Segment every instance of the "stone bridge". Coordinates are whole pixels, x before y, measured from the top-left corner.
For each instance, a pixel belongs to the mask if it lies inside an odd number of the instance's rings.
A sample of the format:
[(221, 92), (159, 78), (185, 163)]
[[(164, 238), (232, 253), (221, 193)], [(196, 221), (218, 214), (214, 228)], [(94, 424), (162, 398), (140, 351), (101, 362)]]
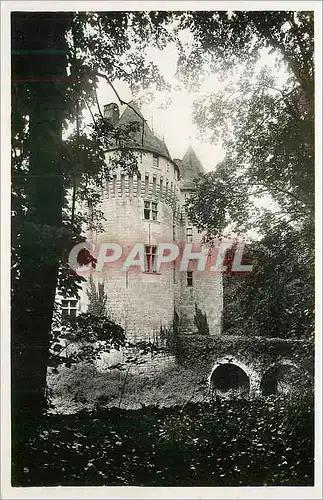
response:
[(219, 336), (203, 336), (194, 334), (179, 336), (179, 355), (178, 360), (181, 365), (195, 371), (202, 379), (206, 380), (210, 389), (217, 394), (224, 396), (230, 396), (239, 394), (264, 395), (295, 392), (305, 392), (312, 389), (314, 385), (314, 341), (304, 340), (223, 335)]

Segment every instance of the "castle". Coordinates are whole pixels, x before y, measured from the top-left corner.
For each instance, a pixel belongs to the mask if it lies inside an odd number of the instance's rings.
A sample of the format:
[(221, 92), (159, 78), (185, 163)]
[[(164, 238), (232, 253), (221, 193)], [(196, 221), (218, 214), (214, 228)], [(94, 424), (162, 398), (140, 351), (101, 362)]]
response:
[[(132, 102), (120, 115), (118, 104), (112, 103), (104, 106), (104, 115), (114, 127), (122, 127), (133, 123), (137, 123), (137, 130), (131, 134), (129, 149), (135, 152), (138, 164), (138, 171), (133, 175), (128, 175), (120, 168), (116, 169), (113, 176), (102, 191), (102, 201), (100, 207), (105, 217), (103, 232), (91, 236), (94, 243), (99, 244), (109, 242), (118, 243), (124, 248), (129, 248), (138, 243), (144, 244), (145, 258), (145, 268), (143, 273), (132, 267), (126, 273), (119, 268), (103, 268), (103, 272), (93, 274), (94, 280), (104, 282), (104, 289), (108, 299), (108, 316), (124, 328), (127, 337), (134, 341), (143, 340), (152, 340), (161, 328), (170, 328), (175, 318), (178, 324), (179, 333), (193, 333), (197, 330), (195, 317), (197, 313), (204, 319), (210, 334), (220, 334), (222, 307), (222, 276), (195, 270), (182, 271), (174, 264), (161, 268), (157, 273), (155, 265), (157, 244), (175, 242), (179, 244), (199, 242), (202, 236), (190, 222), (186, 215), (184, 206), (186, 198), (195, 188), (195, 180), (204, 170), (191, 145), (182, 160), (172, 159), (165, 143), (150, 128), (136, 105)], [(86, 293), (82, 293), (80, 298), (79, 309), (86, 311), (87, 306)], [(114, 153), (113, 149), (105, 154), (107, 163)]]
[[(121, 115), (118, 105), (113, 103), (104, 106), (104, 115), (114, 128), (137, 123), (137, 130), (131, 133), (131, 141), (123, 151), (116, 146), (105, 153), (108, 165), (117, 149), (122, 154), (130, 149), (137, 158), (137, 170), (131, 175), (120, 167), (112, 170), (113, 174), (102, 190), (100, 208), (104, 215), (102, 231), (86, 235), (94, 244), (117, 243), (124, 249), (130, 249), (140, 242), (144, 250), (144, 268), (130, 267), (125, 271), (121, 266), (107, 266), (91, 274), (94, 284), (102, 283), (107, 299), (107, 316), (123, 327), (127, 340), (133, 343), (144, 341), (154, 342), (163, 331), (167, 330), (173, 335), (176, 321), (177, 342), (180, 347), (176, 356), (170, 355), (159, 360), (155, 358), (131, 367), (131, 373), (148, 375), (160, 372), (161, 381), (168, 369), (174, 387), (178, 387), (176, 395), (169, 393), (170, 400), (174, 402), (180, 391), (182, 400), (193, 400), (208, 397), (210, 387), (221, 395), (272, 394), (307, 390), (313, 386), (313, 342), (306, 340), (282, 339), (262, 337), (255, 337), (244, 331), (235, 336), (221, 333), (223, 302), (222, 274), (199, 270), (196, 265), (183, 270), (174, 263), (159, 269), (155, 267), (158, 244), (175, 242), (181, 247), (190, 243), (200, 242), (203, 236), (191, 223), (185, 210), (185, 200), (196, 188), (196, 180), (204, 170), (192, 147), (189, 147), (182, 160), (172, 159), (165, 143), (150, 128), (136, 105), (132, 103), (126, 107)], [(64, 315), (75, 315), (79, 312), (87, 312), (89, 301), (88, 293), (89, 279), (80, 294), (79, 299), (63, 299), (60, 306)], [(106, 370), (123, 360), (124, 352), (119, 352), (102, 359), (101, 370)], [(185, 390), (179, 390), (185, 382)]]

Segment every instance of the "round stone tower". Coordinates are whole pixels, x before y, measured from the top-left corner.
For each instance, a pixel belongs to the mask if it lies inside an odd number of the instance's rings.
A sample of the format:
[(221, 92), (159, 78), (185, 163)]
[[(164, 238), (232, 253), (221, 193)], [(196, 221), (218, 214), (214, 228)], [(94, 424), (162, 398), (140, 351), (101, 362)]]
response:
[[(131, 103), (131, 107), (127, 106), (119, 119), (116, 104), (105, 105), (105, 116), (111, 120), (113, 124), (119, 127), (128, 125), (134, 122), (138, 124), (138, 130), (132, 134), (132, 139), (129, 147), (137, 157), (138, 171), (135, 175), (126, 175), (120, 168), (115, 170), (113, 178), (107, 183), (102, 195), (102, 203), (101, 207), (106, 219), (103, 223), (104, 231), (95, 237), (95, 243), (119, 243), (126, 253), (137, 243), (144, 244), (145, 260), (145, 272), (141, 272), (140, 267), (134, 266), (123, 272), (120, 265), (104, 267), (101, 273), (93, 273), (93, 279), (103, 281), (107, 299), (108, 313), (112, 319), (123, 326), (128, 337), (133, 340), (153, 340), (159, 333), (161, 326), (170, 327), (173, 321), (175, 296), (173, 267), (168, 267), (157, 273), (155, 269), (157, 244), (162, 242), (169, 243), (173, 241), (175, 220), (179, 197), (179, 168), (171, 158), (165, 143), (152, 132), (134, 103)], [(107, 152), (106, 160), (109, 162), (115, 151)]]
[[(222, 283), (219, 278), (201, 273), (181, 271), (173, 264), (162, 267), (158, 273), (155, 268), (157, 244), (174, 242), (182, 244), (193, 241), (201, 237), (186, 218), (184, 207), (185, 197), (194, 187), (194, 178), (204, 170), (191, 147), (181, 161), (172, 159), (164, 141), (157, 137), (149, 127), (137, 106), (133, 103), (126, 107), (120, 117), (118, 107), (114, 102), (104, 107), (105, 117), (109, 119), (114, 126), (122, 127), (133, 123), (137, 123), (137, 130), (131, 133), (131, 140), (127, 146), (136, 156), (138, 164), (138, 172), (133, 175), (128, 175), (120, 168), (116, 169), (112, 178), (106, 185), (102, 193), (102, 202), (101, 209), (105, 215), (104, 230), (93, 237), (94, 243), (119, 243), (127, 254), (136, 243), (144, 244), (145, 262), (144, 272), (137, 266), (130, 267), (127, 271), (122, 270), (120, 265), (104, 267), (102, 271), (93, 273), (93, 280), (103, 282), (107, 298), (108, 315), (125, 329), (126, 336), (132, 341), (147, 340), (153, 341), (159, 334), (161, 327), (171, 327), (176, 316), (181, 333), (191, 333), (197, 330), (195, 318), (197, 310), (206, 316), (211, 334), (219, 334), (222, 308)], [(87, 303), (85, 289), (80, 300), (81, 309), (86, 311)], [(106, 161), (110, 162), (116, 151), (110, 150), (106, 156)]]

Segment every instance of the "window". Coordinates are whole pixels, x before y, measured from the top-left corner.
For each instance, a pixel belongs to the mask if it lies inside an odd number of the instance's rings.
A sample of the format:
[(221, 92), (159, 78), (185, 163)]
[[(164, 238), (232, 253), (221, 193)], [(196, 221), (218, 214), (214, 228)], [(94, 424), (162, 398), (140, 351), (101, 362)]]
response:
[(193, 272), (191, 271), (187, 271), (187, 287), (192, 287), (193, 285)]
[(125, 175), (123, 174), (121, 174), (120, 181), (120, 191), (122, 197), (125, 193)]
[(192, 241), (192, 228), (188, 227), (186, 230), (186, 236), (187, 242), (191, 243)]
[(116, 185), (117, 179), (116, 175), (113, 176), (112, 189), (112, 195), (113, 197), (116, 196)]
[(145, 176), (145, 196), (148, 196), (149, 190), (149, 176), (147, 173)]
[(68, 316), (72, 317), (76, 317), (77, 305), (77, 300), (75, 299), (64, 299), (61, 304), (62, 316), (62, 318), (66, 318)]
[(160, 199), (163, 199), (163, 180), (161, 177), (160, 181), (160, 185), (159, 194)]
[(150, 273), (157, 272), (156, 268), (157, 252), (157, 246), (152, 246), (148, 245), (150, 246), (145, 246), (145, 272)]
[(158, 155), (154, 153), (153, 156), (153, 167), (158, 168), (159, 168), (159, 157)]
[(144, 204), (144, 219), (149, 220), (157, 221), (157, 215), (158, 211), (157, 206), (157, 202), (145, 201)]

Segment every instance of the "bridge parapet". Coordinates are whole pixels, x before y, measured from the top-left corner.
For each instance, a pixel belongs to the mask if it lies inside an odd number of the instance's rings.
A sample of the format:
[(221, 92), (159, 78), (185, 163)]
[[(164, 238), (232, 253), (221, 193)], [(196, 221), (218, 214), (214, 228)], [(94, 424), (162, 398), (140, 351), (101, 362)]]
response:
[(224, 335), (216, 336), (186, 335), (179, 336), (178, 352), (180, 364), (195, 371), (207, 379), (209, 386), (217, 392), (221, 394), (234, 392), (238, 393), (265, 394), (286, 393), (310, 390), (314, 385), (314, 341), (305, 339), (288, 339)]

